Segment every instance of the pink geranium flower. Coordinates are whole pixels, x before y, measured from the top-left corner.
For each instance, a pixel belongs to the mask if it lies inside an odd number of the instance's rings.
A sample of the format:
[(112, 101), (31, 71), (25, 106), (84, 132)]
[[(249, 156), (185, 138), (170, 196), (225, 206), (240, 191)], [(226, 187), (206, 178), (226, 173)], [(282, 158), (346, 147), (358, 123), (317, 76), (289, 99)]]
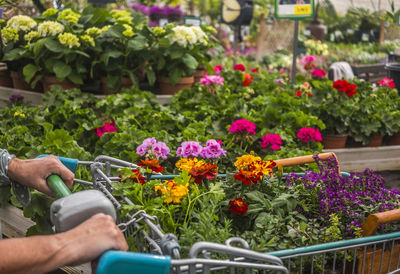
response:
[(301, 59), (301, 61), (304, 65), (307, 64), (314, 62), (316, 60), (314, 56), (313, 55), (309, 55), (307, 56), (303, 56)]
[(201, 154), (202, 157), (208, 159), (212, 158), (216, 159), (221, 157), (222, 156), (226, 156), (226, 150), (222, 149), (221, 144), (222, 142), (218, 140), (213, 139), (209, 139), (206, 143), (206, 147), (203, 147)]
[(186, 141), (181, 144), (181, 145), (177, 150), (176, 155), (183, 158), (187, 158), (191, 156), (194, 157), (198, 157), (202, 151), (203, 149), (199, 142), (195, 141)]
[(229, 129), (229, 132), (238, 133), (242, 133), (247, 132), (251, 135), (255, 135), (256, 133), (255, 131), (256, 127), (254, 123), (245, 119), (239, 119), (232, 123), (232, 124)]
[(252, 67), (251, 72), (256, 73), (260, 72), (259, 71), (259, 69), (255, 68), (253, 68)]
[[(110, 120), (110, 123), (105, 122), (103, 126), (95, 129), (96, 133), (97, 133), (98, 137), (102, 137), (105, 133), (113, 132), (117, 132), (116, 128), (115, 127), (115, 122), (112, 120)], [(103, 120), (108, 119), (105, 117), (103, 117)]]
[(379, 84), (383, 86), (389, 86), (391, 88), (395, 88), (395, 86), (394, 81), (390, 78), (384, 77), (386, 78), (384, 78), (380, 81), (376, 82)]
[(157, 142), (156, 138), (155, 137), (151, 137), (144, 140), (141, 145), (138, 146), (135, 152), (141, 156), (144, 156), (149, 157), (154, 156), (158, 159), (159, 158), (167, 159), (167, 155), (171, 152), (168, 146), (163, 142)]
[(214, 84), (223, 86), (224, 84), (224, 78), (222, 76), (216, 75), (205, 75), (200, 79), (200, 83), (206, 86), (210, 86)]
[(316, 77), (319, 78), (323, 78), (326, 74), (326, 72), (324, 70), (320, 69), (314, 69), (311, 74), (311, 75)]
[(222, 65), (218, 65), (213, 67), (215, 75), (216, 74), (217, 74), (222, 71)]
[(269, 145), (272, 150), (279, 150), (282, 144), (282, 140), (281, 137), (277, 134), (268, 134), (263, 137), (262, 136), (262, 140), (261, 145), (262, 149), (266, 149)]
[(242, 64), (236, 64), (233, 69), (235, 70), (239, 70), (243, 72), (245, 71), (245, 66)]
[(322, 141), (322, 137), (320, 132), (319, 129), (304, 127), (299, 130), (297, 134), (297, 137), (302, 140), (302, 142), (306, 143), (310, 141), (320, 142)]

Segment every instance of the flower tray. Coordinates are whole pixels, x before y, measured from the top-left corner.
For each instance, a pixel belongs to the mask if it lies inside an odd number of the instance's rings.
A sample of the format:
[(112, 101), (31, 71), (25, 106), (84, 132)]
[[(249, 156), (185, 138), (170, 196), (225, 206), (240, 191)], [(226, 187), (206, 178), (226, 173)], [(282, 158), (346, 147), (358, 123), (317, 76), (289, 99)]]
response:
[(360, 79), (363, 79), (370, 82), (376, 82), (387, 76), (387, 70), (385, 70), (385, 64), (371, 64), (367, 65), (351, 65), (351, 67), (355, 76)]

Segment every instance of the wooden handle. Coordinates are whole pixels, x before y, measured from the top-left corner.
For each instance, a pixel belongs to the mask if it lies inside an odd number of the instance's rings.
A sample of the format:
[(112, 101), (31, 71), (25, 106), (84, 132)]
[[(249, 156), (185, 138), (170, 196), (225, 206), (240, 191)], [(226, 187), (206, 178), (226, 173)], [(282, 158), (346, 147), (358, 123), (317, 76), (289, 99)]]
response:
[[(283, 167), (288, 166), (292, 166), (314, 162), (313, 155), (305, 155), (307, 156), (302, 156), (290, 158), (275, 160), (274, 160), (278, 166), (282, 166)], [(324, 153), (318, 154), (318, 157), (323, 160), (327, 160), (329, 157), (333, 156), (336, 160), (338, 163), (338, 160), (334, 152), (326, 152), (328, 153)], [(338, 171), (340, 174), (340, 168), (338, 164)]]
[(374, 234), (378, 226), (381, 224), (387, 223), (400, 220), (400, 209), (396, 209), (388, 211), (372, 214), (368, 216), (366, 220), (362, 226), (362, 235), (365, 236), (370, 236)]

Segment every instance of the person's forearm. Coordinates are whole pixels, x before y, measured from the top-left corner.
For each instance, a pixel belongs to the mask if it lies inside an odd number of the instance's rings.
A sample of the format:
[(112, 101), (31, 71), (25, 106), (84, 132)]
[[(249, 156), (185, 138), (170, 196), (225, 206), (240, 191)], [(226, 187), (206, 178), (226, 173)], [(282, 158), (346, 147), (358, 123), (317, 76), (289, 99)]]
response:
[(0, 273), (45, 273), (67, 264), (73, 260), (73, 254), (69, 254), (71, 250), (66, 242), (65, 237), (60, 237), (61, 233), (56, 235), (42, 236), (34, 236), (26, 238), (17, 238), (0, 240)]

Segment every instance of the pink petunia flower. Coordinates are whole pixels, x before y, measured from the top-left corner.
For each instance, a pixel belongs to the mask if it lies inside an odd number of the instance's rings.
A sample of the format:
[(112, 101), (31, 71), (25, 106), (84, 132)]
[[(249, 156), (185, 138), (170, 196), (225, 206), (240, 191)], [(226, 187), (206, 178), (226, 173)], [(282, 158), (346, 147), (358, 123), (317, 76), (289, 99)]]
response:
[(255, 131), (256, 127), (254, 123), (245, 119), (239, 119), (232, 123), (229, 129), (229, 132), (238, 133), (242, 133), (247, 132), (251, 135), (255, 135), (256, 133)]
[(239, 70), (243, 72), (245, 71), (245, 66), (242, 64), (236, 64), (233, 69), (235, 70)]
[(279, 150), (282, 144), (282, 140), (281, 137), (277, 134), (268, 134), (263, 137), (262, 136), (262, 140), (261, 145), (262, 149), (266, 149), (269, 145), (272, 150)]
[(313, 55), (309, 55), (307, 56), (303, 56), (301, 59), (301, 61), (304, 65), (309, 64), (315, 61), (316, 59)]

